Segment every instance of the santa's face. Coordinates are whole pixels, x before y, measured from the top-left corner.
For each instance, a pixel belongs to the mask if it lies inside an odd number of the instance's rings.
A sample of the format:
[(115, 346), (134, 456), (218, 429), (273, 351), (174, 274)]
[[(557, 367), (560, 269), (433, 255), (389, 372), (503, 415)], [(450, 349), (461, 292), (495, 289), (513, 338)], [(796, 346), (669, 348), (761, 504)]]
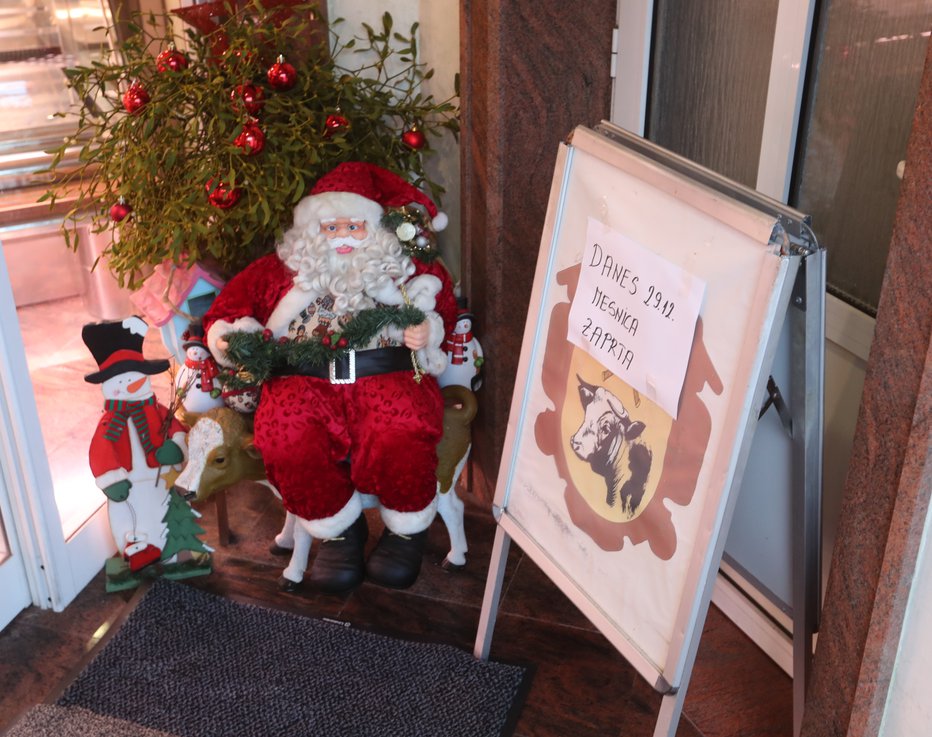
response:
[(320, 222), (320, 233), (327, 238), (331, 248), (338, 254), (342, 256), (350, 255), (368, 236), (366, 221), (343, 217)]
[(111, 399), (125, 401), (140, 401), (149, 398), (153, 393), (149, 376), (137, 371), (128, 371), (109, 378), (100, 385), (105, 399)]

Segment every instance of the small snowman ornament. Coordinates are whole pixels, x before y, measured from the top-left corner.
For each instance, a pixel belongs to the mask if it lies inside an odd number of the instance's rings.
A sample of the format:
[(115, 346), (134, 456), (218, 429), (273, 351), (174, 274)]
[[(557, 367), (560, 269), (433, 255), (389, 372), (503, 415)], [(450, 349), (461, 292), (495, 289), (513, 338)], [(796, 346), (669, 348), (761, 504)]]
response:
[(201, 413), (224, 405), (219, 378), (219, 368), (205, 344), (203, 326), (198, 322), (190, 324), (188, 330), (184, 332), (182, 346), (185, 352), (185, 360), (175, 376), (175, 391), (185, 410), (191, 413)]
[(442, 388), (452, 385), (461, 385), (475, 392), (481, 385), (480, 371), (484, 361), (481, 345), (472, 333), (473, 316), (467, 309), (459, 309), (457, 319), (453, 332), (447, 335), (444, 345), (448, 360), (447, 368), (438, 378), (438, 383)]
[(186, 455), (185, 429), (166, 407), (156, 400), (149, 377), (168, 370), (169, 360), (145, 360), (142, 349), (148, 326), (141, 318), (134, 316), (123, 320), (88, 324), (83, 327), (82, 338), (98, 364), (98, 370), (85, 376), (85, 381), (100, 386), (104, 399), (103, 412), (91, 440), (89, 459), (95, 482), (106, 496), (111, 533), (120, 555), (129, 571), (136, 572), (156, 562), (165, 562), (181, 549), (203, 552), (211, 551), (193, 535), (179, 543), (171, 528), (184, 518), (181, 528), (193, 530), (189, 523), (196, 515), (188, 506), (186, 515), (176, 514), (178, 500), (164, 477), (171, 471), (179, 472)]

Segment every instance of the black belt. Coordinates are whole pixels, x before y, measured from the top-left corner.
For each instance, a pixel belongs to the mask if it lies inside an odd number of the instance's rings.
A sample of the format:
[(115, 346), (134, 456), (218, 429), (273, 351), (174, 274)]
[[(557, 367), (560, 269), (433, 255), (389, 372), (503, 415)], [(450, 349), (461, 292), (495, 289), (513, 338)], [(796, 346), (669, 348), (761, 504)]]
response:
[(354, 383), (357, 378), (407, 370), (413, 371), (412, 352), (405, 347), (389, 347), (355, 351), (351, 350), (324, 365), (312, 365), (290, 366), (274, 371), (275, 375), (281, 376), (292, 375), (305, 376), (326, 379), (335, 384), (345, 384)]

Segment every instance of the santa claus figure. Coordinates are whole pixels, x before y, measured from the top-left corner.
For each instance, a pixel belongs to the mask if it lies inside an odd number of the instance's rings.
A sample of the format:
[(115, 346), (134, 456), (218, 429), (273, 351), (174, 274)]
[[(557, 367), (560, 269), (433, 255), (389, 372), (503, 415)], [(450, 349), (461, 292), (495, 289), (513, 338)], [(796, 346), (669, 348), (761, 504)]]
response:
[[(270, 341), (318, 340), (337, 333), (363, 311), (413, 304), (427, 316), (423, 323), (403, 328), (391, 325), (339, 361), (284, 370), (264, 382), (255, 418), (255, 442), (284, 504), (322, 542), (307, 581), (318, 590), (341, 593), (358, 585), (366, 577), (381, 585), (403, 589), (413, 584), (419, 573), (426, 532), (436, 512), (436, 446), (442, 434), (443, 402), (435, 377), (447, 366), (443, 338), (456, 322), (456, 303), (449, 274), (437, 263), (424, 264), (407, 253), (395, 232), (381, 225), (387, 207), (423, 206), (438, 230), (444, 217), (424, 194), (393, 173), (363, 162), (348, 162), (325, 175), (295, 208), (294, 221), (274, 253), (256, 261), (226, 285), (203, 319), (209, 348), (222, 366), (230, 366), (227, 336), (238, 331), (262, 331)], [(386, 529), (367, 561), (363, 559), (368, 530), (359, 492), (376, 495)]]
[(99, 370), (84, 377), (87, 382), (100, 385), (105, 400), (103, 413), (92, 438), (89, 456), (91, 469), (97, 484), (107, 497), (110, 528), (118, 549), (128, 563), (130, 570), (135, 571), (161, 559), (168, 533), (166, 518), (170, 501), (170, 491), (164, 480), (165, 473), (173, 469), (180, 472), (186, 449), (184, 428), (154, 396), (149, 376), (165, 372), (169, 367), (168, 360), (144, 360), (142, 349), (148, 326), (141, 318), (133, 316), (123, 320), (88, 324), (82, 329), (82, 337), (98, 364)]

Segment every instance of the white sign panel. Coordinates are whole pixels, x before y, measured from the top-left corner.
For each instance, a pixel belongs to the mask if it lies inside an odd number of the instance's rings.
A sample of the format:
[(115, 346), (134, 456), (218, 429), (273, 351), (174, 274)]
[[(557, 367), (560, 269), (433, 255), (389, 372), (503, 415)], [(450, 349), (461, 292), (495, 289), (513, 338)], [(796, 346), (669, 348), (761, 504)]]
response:
[(705, 290), (705, 282), (677, 265), (594, 219), (589, 217), (579, 283), (571, 308), (567, 339), (655, 403), (675, 419), (699, 313)]

